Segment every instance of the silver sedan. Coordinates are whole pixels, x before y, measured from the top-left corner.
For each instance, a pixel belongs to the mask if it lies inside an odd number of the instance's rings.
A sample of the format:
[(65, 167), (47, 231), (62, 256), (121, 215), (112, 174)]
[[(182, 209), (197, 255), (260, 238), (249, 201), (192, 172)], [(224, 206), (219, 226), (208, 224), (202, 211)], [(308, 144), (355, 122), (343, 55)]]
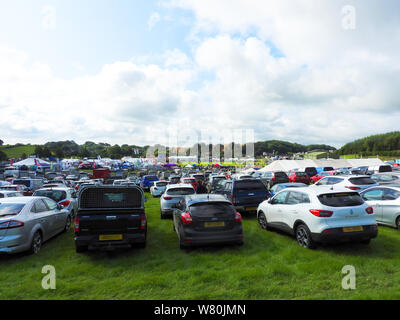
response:
[(0, 253), (15, 253), (29, 250), (32, 253), (38, 253), (43, 243), (63, 231), (68, 231), (71, 225), (71, 217), (68, 211), (51, 199), (44, 197), (12, 197), (8, 198), (0, 199)]

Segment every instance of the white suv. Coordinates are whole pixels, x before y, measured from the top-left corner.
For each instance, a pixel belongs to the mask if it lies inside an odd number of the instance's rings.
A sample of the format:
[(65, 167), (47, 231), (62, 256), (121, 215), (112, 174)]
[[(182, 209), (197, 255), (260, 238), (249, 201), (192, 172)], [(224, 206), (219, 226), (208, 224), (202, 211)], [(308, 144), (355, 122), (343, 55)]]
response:
[(328, 176), (323, 178), (316, 183), (312, 187), (319, 187), (323, 186), (328, 187), (335, 189), (342, 188), (359, 192), (368, 188), (374, 187), (379, 185), (373, 180), (372, 180), (370, 176), (364, 175), (359, 175), (341, 176)]
[(368, 206), (357, 192), (353, 191), (338, 191), (322, 188), (307, 188), (288, 188), (278, 193), (272, 199), (262, 202), (259, 206), (257, 212), (258, 221), (261, 228), (266, 230), (272, 228), (276, 228), (289, 233), (295, 236), (300, 246), (307, 248), (314, 248), (317, 243), (327, 243), (353, 241), (357, 241), (368, 244), (371, 238), (377, 237), (377, 225), (372, 207)]

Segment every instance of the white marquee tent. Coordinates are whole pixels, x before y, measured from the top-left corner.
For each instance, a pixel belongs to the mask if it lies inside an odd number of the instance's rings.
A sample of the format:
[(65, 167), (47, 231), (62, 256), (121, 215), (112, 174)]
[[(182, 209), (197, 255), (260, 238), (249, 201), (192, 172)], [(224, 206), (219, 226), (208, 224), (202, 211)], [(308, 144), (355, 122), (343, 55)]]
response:
[(24, 165), (28, 167), (34, 166), (37, 165), (43, 167), (50, 167), (50, 163), (43, 160), (39, 158), (28, 158), (21, 161), (14, 163), (13, 166), (20, 167)]

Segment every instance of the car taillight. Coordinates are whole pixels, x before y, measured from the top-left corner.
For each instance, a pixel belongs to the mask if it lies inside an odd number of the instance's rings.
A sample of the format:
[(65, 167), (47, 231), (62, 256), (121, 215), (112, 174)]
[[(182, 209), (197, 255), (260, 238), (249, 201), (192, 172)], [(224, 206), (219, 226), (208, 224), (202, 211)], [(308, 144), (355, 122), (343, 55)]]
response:
[(145, 215), (143, 215), (142, 217), (141, 215), (141, 219), (140, 228), (143, 230), (147, 229), (146, 228), (147, 223), (147, 219)]
[(373, 207), (368, 207), (368, 209), (367, 207), (365, 211), (368, 213), (366, 214), (373, 214), (374, 212)]
[(361, 188), (357, 187), (349, 186), (345, 186), (345, 188), (352, 190), (361, 190)]
[(163, 196), (164, 200), (172, 200), (172, 197), (168, 196), (164, 196), (164, 198)]
[(235, 221), (237, 222), (241, 222), (242, 221), (242, 217), (240, 213), (238, 212), (236, 212), (235, 215)]
[(309, 212), (318, 217), (331, 217), (333, 215), (333, 211), (322, 210), (314, 209), (310, 209)]
[(69, 206), (70, 202), (70, 200), (66, 200), (59, 203), (59, 204), (65, 207)]
[(25, 226), (24, 225), (24, 223), (20, 221), (14, 220), (10, 220), (8, 221), (7, 221), (0, 223), (0, 230), (9, 229), (17, 228)]
[(190, 212), (185, 212), (187, 213), (182, 213), (181, 215), (182, 223), (185, 225), (191, 224), (192, 222), (192, 218), (190, 214)]
[(75, 217), (74, 222), (74, 230), (75, 232), (79, 232), (79, 225), (80, 219), (79, 217)]

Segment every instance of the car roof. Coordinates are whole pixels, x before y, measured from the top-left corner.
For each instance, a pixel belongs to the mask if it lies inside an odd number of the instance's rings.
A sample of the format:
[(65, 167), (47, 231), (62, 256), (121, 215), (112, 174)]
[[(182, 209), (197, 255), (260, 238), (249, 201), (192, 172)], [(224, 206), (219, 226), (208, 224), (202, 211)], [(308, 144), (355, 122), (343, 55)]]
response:
[(73, 188), (65, 187), (45, 187), (41, 188), (35, 191), (48, 190), (63, 191), (73, 190)]
[[(352, 193), (357, 192), (343, 188), (337, 189), (326, 188), (322, 188), (317, 186), (310, 186), (308, 187), (295, 188), (294, 190), (298, 192), (303, 192), (308, 194), (317, 196), (323, 194), (328, 194), (333, 193), (331, 194), (338, 193)], [(287, 191), (291, 188), (287, 188), (279, 192), (280, 193), (286, 191)]]
[(222, 202), (230, 204), (230, 200), (229, 202), (224, 196), (217, 194), (195, 194), (191, 195), (187, 195), (185, 198), (189, 206), (197, 203), (212, 202)]
[(274, 184), (277, 186), (281, 185), (284, 186), (290, 186), (288, 187), (295, 186), (302, 186), (306, 187), (307, 185), (303, 183), (293, 182), (289, 183), (284, 183)]
[(190, 184), (169, 184), (168, 186), (167, 184), (167, 189), (168, 189), (175, 188), (173, 189), (182, 188), (192, 188), (193, 190), (193, 186)]
[(400, 184), (386, 184), (382, 185), (376, 185), (370, 188), (363, 190), (363, 192), (367, 191), (374, 188), (390, 188), (395, 189), (399, 191), (400, 191)]
[(0, 201), (0, 203), (17, 203), (26, 204), (31, 202), (37, 199), (48, 199), (45, 197), (35, 197), (29, 196), (31, 197), (25, 196), (21, 196), (23, 197), (18, 197), (2, 198)]

